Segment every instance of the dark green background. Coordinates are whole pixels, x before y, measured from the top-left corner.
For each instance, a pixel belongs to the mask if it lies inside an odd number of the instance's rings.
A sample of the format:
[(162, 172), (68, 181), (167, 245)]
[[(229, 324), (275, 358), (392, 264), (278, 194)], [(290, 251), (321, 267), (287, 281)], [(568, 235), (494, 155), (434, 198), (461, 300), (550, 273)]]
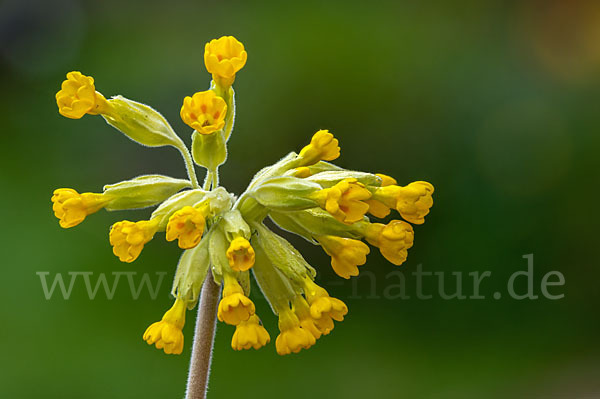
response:
[[(403, 183), (424, 179), (436, 185), (435, 204), (424, 225), (416, 227), (415, 243), (404, 266), (409, 295), (416, 292), (411, 274), (419, 263), (428, 272), (455, 272), (492, 271), (482, 285), (483, 300), (370, 298), (368, 280), (358, 280), (358, 298), (352, 298), (352, 283), (335, 277), (322, 250), (300, 240), (293, 240), (319, 272), (318, 281), (350, 306), (348, 318), (307, 352), (285, 357), (276, 356), (274, 342), (258, 351), (234, 352), (228, 344), (234, 328), (219, 324), (210, 391), (211, 397), (353, 397), (466, 398), (497, 397), (594, 397), (600, 394), (598, 332), (598, 215), (600, 32), (600, 8), (596, 2), (534, 1), (251, 2), (45, 1), (4, 1), (0, 7), (0, 84), (2, 252), (0, 397), (6, 398), (182, 398), (195, 316), (189, 313), (184, 354), (170, 357), (142, 342), (142, 331), (170, 306), (169, 285), (180, 251), (157, 235), (134, 264), (119, 263), (108, 243), (108, 227), (117, 220), (148, 217), (149, 211), (98, 213), (74, 229), (62, 230), (51, 212), (50, 195), (56, 187), (73, 187), (80, 191), (98, 191), (104, 185), (151, 172), (184, 177), (184, 167), (175, 149), (143, 149), (106, 125), (98, 116), (72, 121), (58, 115), (54, 98), (66, 71), (79, 70), (96, 78), (97, 89), (107, 96), (119, 94), (149, 104), (164, 114), (188, 144), (190, 131), (178, 116), (183, 97), (207, 88), (210, 79), (203, 65), (203, 43), (222, 35), (234, 35), (246, 45), (249, 61), (236, 80), (238, 117), (221, 183), (239, 195), (256, 170), (305, 144), (317, 129), (328, 128), (340, 139), (342, 155), (337, 162), (344, 167), (390, 174)], [(124, 284), (110, 301), (102, 294), (90, 301), (80, 280), (70, 300), (44, 298), (38, 271), (58, 272), (168, 272), (156, 301), (145, 294), (135, 301)], [(566, 284), (550, 292), (566, 294), (563, 299), (514, 300), (505, 295), (510, 274), (527, 266), (522, 255), (534, 253), (536, 294), (543, 274), (554, 269), (564, 273)], [(391, 282), (385, 275), (396, 269), (374, 250), (362, 270), (374, 273), (378, 297)], [(277, 321), (255, 289), (253, 299), (274, 341)], [(424, 284), (425, 293), (437, 292), (437, 281), (429, 277)], [(469, 279), (464, 281), (466, 295), (471, 294)], [(504, 295), (497, 301), (491, 296), (496, 290)]]

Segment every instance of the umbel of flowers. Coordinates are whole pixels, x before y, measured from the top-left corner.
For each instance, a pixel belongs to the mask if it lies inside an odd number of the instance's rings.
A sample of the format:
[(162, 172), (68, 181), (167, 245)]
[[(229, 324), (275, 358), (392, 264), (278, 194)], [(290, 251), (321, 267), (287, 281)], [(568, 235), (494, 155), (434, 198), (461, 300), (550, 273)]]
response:
[[(233, 131), (235, 112), (233, 81), (246, 62), (247, 54), (242, 44), (230, 35), (206, 43), (204, 61), (212, 80), (210, 88), (184, 98), (180, 113), (182, 120), (193, 130), (191, 152), (160, 113), (146, 105), (118, 96), (107, 99), (96, 90), (94, 79), (79, 72), (69, 72), (56, 97), (60, 115), (77, 120), (87, 114), (102, 116), (106, 122), (134, 141), (149, 147), (173, 146), (183, 155), (188, 175), (185, 180), (159, 175), (147, 175), (105, 186), (101, 193), (80, 193), (70, 188), (56, 189), (52, 198), (53, 210), (62, 228), (72, 228), (97, 211), (156, 207), (147, 220), (135, 221), (124, 220), (112, 224), (109, 235), (114, 254), (123, 262), (134, 262), (150, 240), (164, 232), (167, 241), (176, 241), (183, 252), (176, 270), (172, 292), (175, 302), (160, 320), (150, 325), (142, 336), (144, 340), (169, 354), (180, 354), (184, 346), (183, 328), (187, 311), (196, 306), (204, 280), (209, 277), (222, 287), (222, 297), (218, 306), (218, 320), (236, 327), (231, 344), (235, 350), (263, 347), (270, 342), (270, 335), (263, 326), (250, 297), (251, 274), (279, 318), (279, 334), (274, 342), (277, 352), (283, 355), (309, 348), (320, 338), (333, 330), (335, 321), (342, 321), (349, 310), (346, 305), (314, 282), (316, 271), (288, 241), (262, 224), (267, 217), (283, 229), (300, 236), (321, 247), (331, 258), (331, 267), (342, 279), (357, 276), (370, 251), (368, 244), (378, 248), (384, 257), (395, 265), (402, 265), (413, 242), (414, 234), (411, 224), (422, 224), (432, 205), (433, 185), (419, 181), (402, 186), (389, 176), (343, 169), (329, 162), (341, 156), (338, 141), (328, 130), (319, 130), (299, 153), (291, 152), (276, 163), (259, 171), (239, 198), (219, 185), (218, 168), (227, 158), (226, 144)], [(402, 219), (391, 220), (387, 224), (371, 221), (368, 217), (386, 218), (393, 209)], [(202, 187), (197, 181), (194, 163), (207, 169), (206, 178)]]

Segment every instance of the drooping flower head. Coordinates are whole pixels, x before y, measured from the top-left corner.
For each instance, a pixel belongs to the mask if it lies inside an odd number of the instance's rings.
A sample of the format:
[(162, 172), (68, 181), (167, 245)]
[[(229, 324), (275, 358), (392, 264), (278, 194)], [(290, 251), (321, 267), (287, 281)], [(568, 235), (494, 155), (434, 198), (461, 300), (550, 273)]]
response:
[(150, 345), (155, 345), (157, 349), (163, 349), (166, 354), (181, 354), (183, 349), (184, 337), (182, 330), (185, 324), (186, 305), (184, 301), (178, 298), (170, 310), (165, 313), (161, 321), (154, 323), (147, 328), (142, 338)]
[(198, 132), (204, 135), (210, 134), (220, 130), (225, 126), (225, 118), (227, 109), (227, 105), (225, 101), (211, 90), (195, 93), (192, 97), (186, 96), (181, 108), (180, 115), (183, 121)]
[(234, 278), (230, 276), (227, 276), (224, 281), (224, 286), (223, 295), (218, 307), (218, 318), (219, 320), (231, 325), (237, 325), (249, 319), (255, 312), (255, 305), (244, 293), (242, 288)]
[[(215, 310), (218, 320), (235, 327), (231, 342), (233, 350), (258, 349), (270, 343), (271, 337), (256, 314), (255, 304), (250, 298), (251, 277), (255, 280), (279, 320), (279, 331), (274, 347), (281, 356), (309, 348), (334, 329), (334, 322), (342, 322), (349, 309), (343, 301), (332, 296), (316, 282), (317, 270), (325, 265), (311, 266), (294, 246), (265, 223), (267, 218), (283, 229), (321, 246), (331, 258), (331, 266), (337, 275), (346, 279), (359, 274), (359, 267), (366, 264), (370, 244), (378, 248), (385, 258), (395, 265), (403, 264), (414, 239), (414, 230), (409, 223), (422, 224), (433, 203), (433, 185), (420, 180), (402, 187), (390, 176), (345, 169), (330, 163), (340, 156), (339, 141), (327, 130), (318, 130), (298, 153), (292, 152), (257, 173), (242, 194), (234, 195), (220, 185), (218, 168), (228, 158), (227, 143), (233, 131), (235, 115), (235, 94), (231, 85), (248, 58), (244, 46), (230, 35), (206, 43), (204, 58), (207, 69), (214, 79), (209, 89), (184, 98), (180, 113), (182, 120), (193, 129), (191, 152), (162, 115), (149, 106), (116, 95), (108, 100), (95, 90), (93, 78), (71, 71), (56, 96), (60, 114), (72, 119), (80, 119), (84, 114), (99, 115), (110, 125), (132, 140), (149, 147), (174, 147), (180, 152), (186, 165), (187, 179), (177, 179), (160, 175), (146, 175), (105, 186), (100, 193), (79, 193), (72, 189), (56, 189), (51, 197), (52, 208), (62, 228), (77, 226), (89, 215), (103, 208), (110, 211), (157, 207), (147, 220), (115, 222), (110, 229), (109, 240), (115, 254), (122, 262), (134, 262), (145, 246), (157, 234), (164, 233), (167, 241), (177, 241), (183, 252), (177, 265), (172, 291), (176, 301), (159, 322), (153, 323), (142, 336), (145, 341), (168, 353), (179, 354), (183, 350), (186, 309), (192, 309), (205, 294), (202, 287), (221, 286), (222, 293)], [(379, 218), (387, 217), (393, 208), (407, 221), (393, 220), (387, 224), (370, 222), (367, 213)], [(197, 180), (195, 165), (207, 169), (203, 185)]]
[(253, 315), (246, 321), (240, 322), (236, 327), (232, 340), (231, 345), (234, 350), (246, 350), (251, 348), (258, 349), (270, 342), (270, 336), (266, 329), (262, 325), (258, 316)]
[(250, 269), (254, 265), (255, 259), (255, 253), (249, 241), (243, 237), (237, 237), (231, 241), (230, 245), (226, 253), (230, 267), (235, 271), (245, 271)]

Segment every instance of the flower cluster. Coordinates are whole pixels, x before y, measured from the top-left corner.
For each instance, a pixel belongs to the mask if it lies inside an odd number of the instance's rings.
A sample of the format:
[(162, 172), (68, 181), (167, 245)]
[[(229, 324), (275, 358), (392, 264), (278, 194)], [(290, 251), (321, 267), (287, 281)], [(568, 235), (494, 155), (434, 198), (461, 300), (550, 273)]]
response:
[[(247, 55), (243, 45), (233, 37), (222, 37), (206, 44), (204, 58), (206, 66), (213, 79), (209, 89), (185, 98), (180, 113), (182, 120), (193, 129), (191, 153), (163, 117), (149, 106), (118, 96), (107, 99), (96, 91), (93, 78), (71, 71), (56, 96), (60, 114), (77, 120), (86, 114), (101, 115), (108, 123), (133, 140), (147, 146), (172, 146), (180, 151), (186, 164), (188, 179), (177, 179), (160, 175), (148, 175), (105, 186), (101, 193), (80, 193), (70, 188), (57, 189), (52, 197), (53, 209), (63, 228), (72, 228), (100, 209), (117, 210), (156, 207), (147, 220), (115, 222), (108, 235), (114, 254), (123, 262), (133, 262), (140, 256), (145, 245), (159, 233), (165, 232), (166, 241), (176, 241), (184, 251), (177, 266), (172, 293), (176, 301), (159, 322), (152, 324), (143, 335), (145, 341), (168, 353), (180, 354), (184, 346), (183, 330), (186, 312), (197, 304), (200, 290), (207, 277), (223, 288), (217, 314), (219, 320), (236, 328), (230, 345), (236, 350), (262, 347), (270, 342), (270, 335), (263, 326), (250, 297), (250, 279), (251, 273), (279, 319), (279, 334), (274, 342), (277, 352), (283, 355), (309, 348), (321, 337), (332, 332), (334, 321), (341, 322), (348, 311), (347, 306), (314, 282), (316, 271), (287, 240), (267, 227), (263, 222), (268, 217), (282, 229), (300, 236), (321, 247), (331, 258), (331, 266), (336, 274), (345, 279), (357, 276), (370, 251), (368, 244), (378, 248), (383, 256), (393, 264), (400, 265), (406, 260), (408, 250), (413, 244), (414, 233), (411, 224), (422, 224), (432, 205), (433, 185), (419, 180), (402, 187), (390, 176), (343, 169), (329, 162), (340, 157), (339, 142), (328, 130), (318, 130), (304, 148), (259, 171), (239, 198), (218, 185), (218, 169), (227, 157), (226, 144), (232, 132), (235, 110), (233, 83), (237, 74), (246, 63)], [(379, 219), (388, 216), (393, 208), (404, 220), (392, 220), (386, 224), (369, 221), (368, 213)], [(197, 181), (194, 163), (208, 170), (202, 187)]]

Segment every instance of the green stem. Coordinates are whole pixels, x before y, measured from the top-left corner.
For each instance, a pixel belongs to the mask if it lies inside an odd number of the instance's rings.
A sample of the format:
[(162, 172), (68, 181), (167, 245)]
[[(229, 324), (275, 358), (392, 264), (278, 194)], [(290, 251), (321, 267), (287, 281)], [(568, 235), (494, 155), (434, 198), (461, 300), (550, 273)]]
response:
[(199, 184), (197, 178), (193, 161), (191, 156), (189, 152), (182, 142), (181, 145), (177, 148), (183, 156), (188, 176), (193, 188), (195, 189), (199, 188)]

